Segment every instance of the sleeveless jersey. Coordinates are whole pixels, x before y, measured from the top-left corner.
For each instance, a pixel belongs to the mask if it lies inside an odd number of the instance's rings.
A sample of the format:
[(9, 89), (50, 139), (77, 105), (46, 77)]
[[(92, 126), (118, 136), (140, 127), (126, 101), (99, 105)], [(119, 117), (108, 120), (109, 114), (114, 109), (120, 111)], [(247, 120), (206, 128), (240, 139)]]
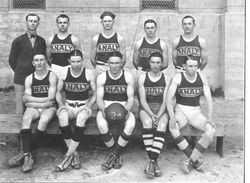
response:
[(146, 101), (149, 103), (153, 103), (162, 104), (163, 100), (163, 96), (166, 85), (165, 78), (163, 72), (159, 80), (155, 82), (151, 81), (149, 77), (148, 73), (146, 73), (146, 77), (144, 83), (145, 90), (146, 96)]
[(112, 79), (109, 75), (108, 71), (106, 71), (106, 81), (104, 85), (104, 100), (111, 101), (126, 101), (128, 100), (127, 93), (127, 84), (125, 78), (124, 70), (122, 70), (122, 75), (117, 79)]
[(198, 67), (200, 67), (201, 49), (201, 47), (199, 41), (199, 36), (197, 35), (194, 40), (190, 41), (192, 42), (186, 42), (183, 38), (181, 34), (180, 39), (180, 40), (176, 48), (177, 52), (177, 56), (176, 60), (177, 62), (177, 66), (182, 68), (183, 67), (184, 59), (186, 56), (191, 54), (192, 55), (197, 58), (198, 62)]
[(140, 68), (141, 66), (143, 71), (149, 71), (150, 68), (149, 63), (149, 56), (154, 52), (158, 52), (162, 53), (162, 49), (160, 45), (160, 39), (158, 39), (155, 43), (151, 44), (147, 42), (148, 41), (144, 38), (146, 37), (144, 37), (141, 45), (139, 49), (139, 60), (138, 65)]
[(198, 106), (200, 105), (199, 100), (200, 102), (200, 97), (203, 91), (203, 83), (199, 73), (197, 73), (197, 77), (195, 81), (192, 83), (188, 82), (183, 73), (181, 73), (181, 82), (176, 91), (176, 103), (184, 105), (193, 106)]
[(56, 33), (52, 41), (51, 46), (51, 52), (52, 50), (51, 56), (52, 64), (58, 65), (61, 66), (65, 66), (69, 65), (68, 58), (69, 60), (69, 54), (75, 47), (71, 39), (71, 34), (70, 34), (64, 39), (63, 40), (59, 39), (57, 34)]
[(47, 75), (41, 80), (36, 79), (34, 73), (32, 75), (32, 83), (31, 87), (32, 93), (31, 95), (34, 97), (40, 97), (40, 98), (44, 97), (48, 97), (48, 92), (50, 85), (49, 81), (50, 71), (48, 71)]
[(64, 81), (64, 88), (66, 97), (66, 101), (70, 103), (71, 102), (79, 102), (88, 100), (89, 98), (90, 83), (86, 78), (86, 69), (84, 68), (80, 76), (76, 77), (72, 76), (70, 69), (69, 67), (68, 70), (66, 78)]
[(98, 39), (96, 47), (96, 58), (97, 64), (104, 65), (106, 63), (107, 63), (108, 58), (108, 54), (111, 52), (115, 51), (119, 51), (119, 46), (120, 48), (118, 41), (117, 33), (116, 33), (110, 38), (105, 38), (100, 32)]

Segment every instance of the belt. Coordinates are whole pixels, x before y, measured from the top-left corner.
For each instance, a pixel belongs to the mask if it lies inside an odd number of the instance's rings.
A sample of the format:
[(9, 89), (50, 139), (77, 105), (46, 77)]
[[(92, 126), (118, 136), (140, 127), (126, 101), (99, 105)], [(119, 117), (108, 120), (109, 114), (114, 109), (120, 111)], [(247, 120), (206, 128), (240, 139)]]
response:
[(85, 103), (81, 103), (75, 102), (77, 103), (68, 103), (69, 106), (76, 108), (76, 107), (80, 107), (86, 105)]
[(108, 64), (102, 61), (96, 61), (96, 64), (99, 65), (103, 65), (108, 66)]

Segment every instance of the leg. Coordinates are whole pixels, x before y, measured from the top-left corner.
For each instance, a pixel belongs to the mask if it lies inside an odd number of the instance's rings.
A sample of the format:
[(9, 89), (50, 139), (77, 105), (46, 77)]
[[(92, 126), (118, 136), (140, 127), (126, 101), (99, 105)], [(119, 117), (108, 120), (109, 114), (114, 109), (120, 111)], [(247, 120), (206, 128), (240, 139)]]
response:
[(14, 84), (15, 93), (16, 101), (16, 114), (18, 115), (22, 115), (24, 112), (24, 106), (22, 100), (22, 98), (24, 90), (24, 85), (16, 84)]

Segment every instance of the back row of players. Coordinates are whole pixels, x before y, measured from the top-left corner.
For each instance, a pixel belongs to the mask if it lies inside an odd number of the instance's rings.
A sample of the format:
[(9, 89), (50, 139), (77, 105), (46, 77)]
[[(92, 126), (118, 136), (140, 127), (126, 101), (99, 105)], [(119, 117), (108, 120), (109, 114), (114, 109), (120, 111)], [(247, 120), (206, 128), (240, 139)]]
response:
[[(207, 62), (205, 51), (205, 41), (192, 33), (195, 23), (193, 17), (189, 16), (184, 17), (182, 21), (184, 34), (173, 41), (173, 55), (174, 65), (182, 71), (176, 73), (171, 82), (169, 77), (163, 74), (161, 70), (168, 67), (166, 43), (156, 37), (156, 23), (153, 19), (145, 21), (144, 25), (146, 36), (135, 44), (133, 62), (136, 68), (145, 72), (139, 71), (136, 81), (129, 72), (123, 69), (126, 58), (125, 42), (123, 38), (113, 31), (112, 27), (114, 22), (115, 15), (110, 12), (105, 12), (100, 16), (104, 31), (93, 38), (91, 49), (91, 62), (96, 69), (96, 73), (89, 69), (83, 67), (83, 53), (78, 49), (80, 45), (78, 39), (68, 33), (69, 19), (66, 15), (60, 15), (57, 19), (59, 33), (49, 40), (47, 50), (48, 59), (52, 64), (49, 70), (45, 53), (37, 51), (33, 52), (32, 64), (36, 70), (25, 79), (25, 91), (22, 100), (27, 108), (24, 113), (22, 127), (20, 132), (23, 143), (23, 152), (8, 161), (11, 167), (23, 164), (22, 169), (24, 173), (32, 170), (33, 160), (31, 153), (31, 132), (30, 125), (32, 121), (40, 117), (38, 127), (36, 132), (39, 142), (43, 139), (46, 127), (56, 111), (60, 124), (60, 129), (68, 148), (64, 160), (56, 167), (55, 171), (63, 171), (70, 166), (77, 169), (82, 167), (76, 150), (85, 130), (85, 123), (92, 113), (91, 107), (96, 102), (99, 109), (96, 118), (98, 128), (104, 142), (111, 150), (110, 156), (102, 165), (103, 170), (108, 170), (112, 168), (121, 168), (122, 164), (120, 153), (128, 142), (135, 126), (135, 117), (131, 111), (134, 100), (134, 86), (137, 82), (140, 103), (139, 116), (143, 124), (143, 140), (149, 159), (145, 167), (145, 174), (150, 177), (162, 176), (157, 160), (164, 143), (166, 128), (170, 117), (170, 131), (178, 146), (186, 155), (188, 159), (183, 165), (185, 172), (189, 173), (192, 169), (201, 170), (202, 162), (198, 159), (211, 142), (215, 131), (215, 127), (211, 120), (212, 114), (212, 101), (207, 79), (202, 73), (196, 70), (204, 68)], [(122, 103), (127, 111), (124, 129), (116, 142), (109, 128), (105, 113), (105, 108), (114, 102)], [(181, 135), (180, 130), (188, 123), (205, 132), (193, 149)], [(202, 91), (207, 100), (208, 106), (208, 119), (201, 113), (199, 101)], [(76, 126), (73, 132), (69, 125), (69, 120), (76, 117)], [(34, 22), (39, 16), (30, 14), (26, 17), (27, 26), (30, 19)], [(176, 96), (176, 104), (175, 109), (172, 101)], [(58, 111), (55, 106), (55, 97), (58, 104)], [(20, 79), (15, 75), (16, 80)]]

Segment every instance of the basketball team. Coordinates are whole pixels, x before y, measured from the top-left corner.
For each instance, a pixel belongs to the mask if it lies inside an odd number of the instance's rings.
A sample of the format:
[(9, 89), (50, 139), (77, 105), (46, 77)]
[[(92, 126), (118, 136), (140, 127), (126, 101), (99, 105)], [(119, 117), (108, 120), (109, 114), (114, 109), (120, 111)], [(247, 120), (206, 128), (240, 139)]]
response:
[[(94, 69), (87, 68), (84, 64), (86, 59), (85, 55), (81, 50), (81, 45), (77, 37), (69, 33), (70, 19), (66, 14), (59, 15), (56, 19), (58, 33), (46, 40), (37, 34), (40, 18), (37, 14), (28, 14), (26, 18), (27, 32), (16, 38), (12, 43), (9, 59), (10, 66), (14, 72), (14, 83), (16, 102), (16, 113), (23, 115), (22, 126), (20, 132), (23, 148), (19, 154), (8, 160), (9, 167), (22, 166), (23, 173), (32, 171), (34, 161), (32, 155), (33, 149), (31, 123), (38, 118), (38, 124), (35, 134), (37, 143), (41, 143), (45, 137), (45, 129), (55, 114), (57, 115), (62, 136), (67, 146), (67, 151), (61, 163), (55, 166), (55, 172), (61, 172), (70, 167), (74, 169), (81, 169), (81, 164), (77, 149), (86, 127), (86, 122), (92, 115), (93, 104), (97, 103), (98, 111), (95, 118), (102, 140), (109, 149), (110, 153), (101, 166), (105, 172), (112, 168), (117, 169), (122, 168), (122, 160), (121, 153), (129, 141), (136, 125), (136, 119), (132, 111), (134, 100), (139, 99), (139, 105), (138, 116), (142, 125), (142, 138), (148, 157), (144, 172), (147, 177), (152, 178), (161, 176), (162, 172), (158, 164), (158, 158), (165, 142), (166, 132), (168, 128), (177, 146), (183, 151), (187, 158), (182, 166), (184, 173), (189, 173), (193, 170), (203, 171), (203, 163), (200, 157), (212, 141), (215, 133), (215, 126), (212, 120), (213, 105), (208, 81), (202, 70), (207, 65), (208, 59), (206, 51), (206, 41), (194, 32), (196, 24), (194, 18), (189, 15), (182, 18), (183, 34), (172, 41), (172, 61), (175, 68), (175, 75), (171, 78), (162, 71), (168, 67), (170, 58), (167, 43), (156, 36), (157, 24), (155, 20), (149, 19), (144, 22), (145, 36), (134, 43), (133, 64), (137, 73), (133, 73), (124, 67), (126, 63), (126, 46), (125, 39), (112, 28), (115, 22), (115, 16), (112, 12), (106, 11), (99, 16), (104, 30), (93, 38), (91, 44), (90, 60)], [(180, 130), (188, 124), (204, 132), (193, 148), (181, 134)], [(113, 124), (122, 125), (123, 130), (116, 139), (109, 128)], [(208, 109), (207, 117), (201, 112), (200, 103), (200, 98), (204, 94)], [(70, 123), (72, 119), (75, 119), (74, 129)]]

